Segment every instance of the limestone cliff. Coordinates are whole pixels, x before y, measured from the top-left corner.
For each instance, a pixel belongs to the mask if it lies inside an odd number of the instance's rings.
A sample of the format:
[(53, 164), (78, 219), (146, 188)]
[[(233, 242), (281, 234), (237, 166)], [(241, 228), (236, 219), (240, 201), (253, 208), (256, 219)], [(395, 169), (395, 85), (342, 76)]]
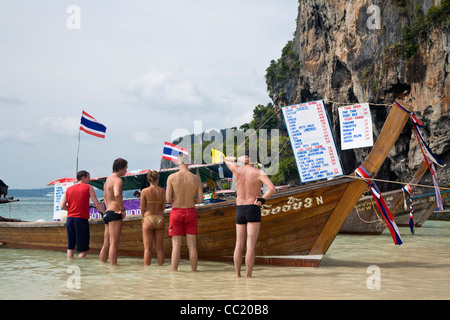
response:
[[(295, 38), (286, 45), (278, 61), (272, 61), (266, 75), (268, 90), (276, 109), (286, 105), (321, 99), (325, 101), (338, 145), (340, 145), (337, 106), (347, 104), (368, 101), (371, 105), (375, 139), (390, 108), (381, 104), (391, 105), (395, 98), (401, 98), (415, 108), (415, 113), (424, 125), (422, 133), (432, 150), (447, 166), (438, 170), (440, 185), (445, 187), (450, 180), (450, 80), (450, 26), (449, 0), (436, 1), (430, 0), (300, 0)], [(411, 125), (408, 123), (391, 154), (377, 177), (392, 180), (409, 181), (423, 158)], [(369, 152), (370, 147), (340, 152), (345, 172), (350, 173)], [(432, 184), (428, 174), (420, 183)], [(399, 185), (384, 186), (390, 189), (399, 187)], [(280, 127), (284, 123), (280, 117)]]

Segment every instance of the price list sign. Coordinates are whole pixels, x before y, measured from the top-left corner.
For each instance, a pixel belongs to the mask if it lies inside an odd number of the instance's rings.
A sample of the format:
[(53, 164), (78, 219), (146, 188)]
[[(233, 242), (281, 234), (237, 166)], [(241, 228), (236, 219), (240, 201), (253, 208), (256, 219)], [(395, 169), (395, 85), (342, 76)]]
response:
[(372, 122), (369, 104), (367, 102), (362, 104), (357, 104), (338, 108), (341, 128), (341, 149), (343, 150), (350, 149), (373, 146), (373, 141)]
[(282, 110), (287, 127), (301, 181), (306, 182), (335, 177), (343, 174), (343, 172), (330, 126), (325, 108), (322, 100), (283, 107)]

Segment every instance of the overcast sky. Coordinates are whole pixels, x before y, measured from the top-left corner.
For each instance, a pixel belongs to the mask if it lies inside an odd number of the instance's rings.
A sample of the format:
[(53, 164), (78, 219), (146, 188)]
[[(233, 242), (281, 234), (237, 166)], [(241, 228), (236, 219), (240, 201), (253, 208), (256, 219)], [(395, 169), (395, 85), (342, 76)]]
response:
[[(256, 105), (271, 102), (266, 90), (265, 71), (272, 59), (278, 59), (285, 44), (293, 38), (298, 7), (298, 0), (210, 0), (122, 1), (102, 0), (94, 1), (72, 0), (14, 1), (0, 0), (0, 178), (11, 188), (41, 188), (54, 179), (75, 176), (79, 124), (83, 109), (107, 127), (106, 140), (81, 133), (79, 168), (90, 171), (92, 178), (110, 175), (113, 160), (121, 156), (129, 161), (129, 170), (148, 169), (159, 169), (164, 141), (170, 141), (177, 132), (194, 133), (194, 121), (201, 121), (201, 130), (218, 129), (239, 126), (251, 120), (253, 110)], [(76, 5), (80, 12), (71, 10), (70, 5)]]

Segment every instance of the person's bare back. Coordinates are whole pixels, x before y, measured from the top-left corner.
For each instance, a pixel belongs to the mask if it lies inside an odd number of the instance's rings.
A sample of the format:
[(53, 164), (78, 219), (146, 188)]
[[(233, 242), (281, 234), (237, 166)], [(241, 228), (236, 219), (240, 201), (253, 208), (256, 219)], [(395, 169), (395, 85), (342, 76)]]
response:
[(169, 176), (167, 184), (167, 201), (171, 203), (173, 208), (194, 208), (196, 203), (202, 203), (202, 190), (200, 178), (186, 169), (185, 171), (181, 166), (180, 171)]
[[(233, 174), (236, 185), (236, 205), (249, 205), (256, 204), (257, 199), (261, 197), (268, 198), (275, 192), (275, 188), (264, 170), (258, 169), (248, 162), (248, 156), (242, 158), (241, 161), (246, 164), (244, 166), (240, 166), (229, 160), (236, 158), (232, 157), (223, 159)], [(261, 193), (263, 183), (268, 189), (266, 194), (262, 196)]]
[(107, 207), (106, 211), (113, 211), (117, 213), (123, 209), (122, 188), (122, 181), (120, 177), (116, 173), (112, 173), (106, 180), (104, 186), (104, 200)]
[(237, 167), (235, 171), (236, 191), (237, 196), (236, 201), (236, 205), (247, 205), (254, 204), (256, 198), (261, 197), (261, 190), (263, 182), (264, 176), (267, 177), (264, 171), (255, 168), (251, 166), (244, 166), (242, 167)]

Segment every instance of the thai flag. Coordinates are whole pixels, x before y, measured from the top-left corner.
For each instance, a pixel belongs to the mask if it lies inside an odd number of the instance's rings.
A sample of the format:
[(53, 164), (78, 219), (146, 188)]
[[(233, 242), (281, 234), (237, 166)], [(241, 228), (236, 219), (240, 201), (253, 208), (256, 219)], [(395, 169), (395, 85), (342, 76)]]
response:
[(80, 129), (88, 134), (101, 138), (105, 138), (106, 128), (103, 124), (99, 123), (96, 119), (83, 110), (81, 119), (80, 128)]
[(177, 159), (178, 157), (181, 153), (188, 155), (188, 150), (184, 148), (168, 142), (165, 142), (163, 152), (162, 158), (168, 160), (178, 163)]

